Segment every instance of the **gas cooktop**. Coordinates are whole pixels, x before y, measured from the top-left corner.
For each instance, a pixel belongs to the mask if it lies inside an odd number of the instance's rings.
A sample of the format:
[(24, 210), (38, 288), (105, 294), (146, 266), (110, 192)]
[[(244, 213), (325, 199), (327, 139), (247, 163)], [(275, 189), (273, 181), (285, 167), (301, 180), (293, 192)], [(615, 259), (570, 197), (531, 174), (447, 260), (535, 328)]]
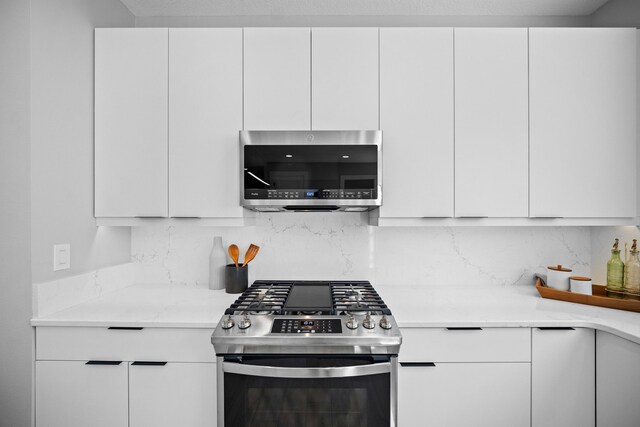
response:
[(372, 286), (368, 281), (256, 281), (225, 311), (226, 315), (250, 314), (255, 315), (265, 314), (284, 315), (321, 315), (362, 314), (391, 315), (391, 312)]
[(260, 280), (254, 282), (226, 311), (212, 336), (212, 342), (217, 354), (269, 353), (292, 354), (306, 353), (363, 354), (397, 354), (401, 341), (401, 335), (390, 310), (368, 281), (270, 281)]

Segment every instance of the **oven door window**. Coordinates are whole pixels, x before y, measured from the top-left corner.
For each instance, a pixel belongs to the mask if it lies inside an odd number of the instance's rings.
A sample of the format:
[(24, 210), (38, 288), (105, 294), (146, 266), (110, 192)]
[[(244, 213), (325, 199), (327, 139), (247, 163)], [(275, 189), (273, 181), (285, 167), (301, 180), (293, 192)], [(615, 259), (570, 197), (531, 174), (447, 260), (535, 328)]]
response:
[(369, 375), (329, 378), (289, 378), (267, 377), (224, 372), (224, 410), (225, 426), (246, 427), (389, 427), (391, 414), (390, 401), (390, 372)]

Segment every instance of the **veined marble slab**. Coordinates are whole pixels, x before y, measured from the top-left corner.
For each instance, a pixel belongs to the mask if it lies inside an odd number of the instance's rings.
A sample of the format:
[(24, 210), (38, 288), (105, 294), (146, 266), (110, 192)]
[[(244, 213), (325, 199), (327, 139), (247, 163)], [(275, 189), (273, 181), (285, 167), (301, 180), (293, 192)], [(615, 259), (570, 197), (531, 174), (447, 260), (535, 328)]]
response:
[(134, 283), (136, 263), (128, 263), (100, 269), (74, 276), (67, 277), (52, 281), (33, 284), (33, 317), (40, 317), (55, 313), (72, 306), (86, 302), (92, 299), (100, 297), (110, 292), (129, 286)]
[(278, 213), (274, 214), (256, 214), (256, 226), (238, 228), (183, 226), (147, 226), (132, 228), (132, 259), (140, 265), (135, 283), (198, 285), (208, 283), (208, 259), (214, 236), (222, 236), (224, 247), (234, 242), (240, 246), (242, 259), (250, 242), (261, 246), (259, 254), (249, 266), (249, 279), (349, 280), (368, 280), (374, 284), (419, 284), (428, 286), (470, 284), (487, 285), (517, 285), (527, 283), (531, 274), (545, 272), (547, 266), (560, 264), (572, 268), (576, 275), (590, 276), (591, 240), (589, 227), (373, 227), (368, 225), (365, 213)]

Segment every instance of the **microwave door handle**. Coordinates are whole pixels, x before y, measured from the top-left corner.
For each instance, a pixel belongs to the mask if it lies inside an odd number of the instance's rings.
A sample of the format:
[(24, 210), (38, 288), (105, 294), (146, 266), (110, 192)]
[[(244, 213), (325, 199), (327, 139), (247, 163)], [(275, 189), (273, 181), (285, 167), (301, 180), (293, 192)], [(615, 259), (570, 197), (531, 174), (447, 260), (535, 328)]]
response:
[(391, 372), (391, 364), (387, 362), (369, 365), (338, 367), (296, 368), (249, 365), (235, 363), (223, 362), (222, 368), (223, 372), (262, 377), (297, 378), (330, 378), (353, 377), (389, 373)]

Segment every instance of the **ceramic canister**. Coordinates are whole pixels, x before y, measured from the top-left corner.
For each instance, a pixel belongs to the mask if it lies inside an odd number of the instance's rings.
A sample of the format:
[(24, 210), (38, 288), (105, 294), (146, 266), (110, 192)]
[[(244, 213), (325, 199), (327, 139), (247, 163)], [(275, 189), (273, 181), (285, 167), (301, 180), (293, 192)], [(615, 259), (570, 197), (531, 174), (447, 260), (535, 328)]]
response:
[(570, 286), (569, 277), (571, 276), (572, 270), (567, 268), (563, 268), (561, 264), (556, 266), (551, 266), (547, 268), (547, 287), (565, 291), (568, 291)]
[(592, 282), (591, 278), (587, 277), (576, 276), (572, 276), (569, 278), (570, 282), (570, 289), (572, 293), (577, 293), (589, 295), (592, 295)]

